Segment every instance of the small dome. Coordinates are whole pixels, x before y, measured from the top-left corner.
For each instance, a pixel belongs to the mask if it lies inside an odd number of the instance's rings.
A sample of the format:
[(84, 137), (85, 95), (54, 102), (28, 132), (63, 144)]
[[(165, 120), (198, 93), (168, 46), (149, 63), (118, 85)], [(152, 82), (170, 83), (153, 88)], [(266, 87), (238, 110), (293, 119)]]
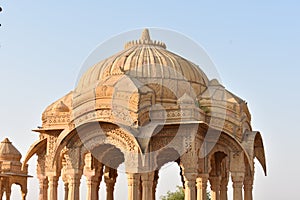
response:
[(20, 152), (15, 148), (9, 140), (10, 139), (6, 138), (0, 143), (0, 161), (20, 161), (20, 160), (22, 156)]
[(68, 107), (68, 106), (65, 105), (63, 101), (61, 101), (56, 105), (55, 105), (54, 109), (56, 110), (54, 111), (61, 112), (69, 112), (70, 111)]
[(48, 106), (45, 110), (42, 115), (43, 127), (62, 126), (64, 126), (69, 123), (70, 119), (70, 115), (72, 108), (72, 104), (73, 92), (69, 92), (68, 94), (61, 98), (56, 101)]

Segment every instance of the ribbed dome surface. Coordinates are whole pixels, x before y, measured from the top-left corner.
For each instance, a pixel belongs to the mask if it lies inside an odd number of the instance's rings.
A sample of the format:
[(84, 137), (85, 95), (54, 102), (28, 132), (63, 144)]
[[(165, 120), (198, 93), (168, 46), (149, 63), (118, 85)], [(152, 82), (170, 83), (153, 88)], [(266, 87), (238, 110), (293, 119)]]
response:
[(139, 40), (126, 43), (124, 50), (92, 66), (81, 78), (74, 92), (73, 101), (73, 118), (76, 123), (83, 123), (89, 120), (100, 120), (115, 123), (121, 123), (132, 126), (149, 122), (149, 111), (152, 106), (156, 104), (160, 105), (166, 109), (177, 109), (179, 104), (178, 100), (186, 94), (196, 101), (196, 97), (203, 93), (207, 89), (208, 79), (199, 67), (186, 59), (167, 50), (166, 45), (162, 42), (154, 41), (150, 39), (149, 31), (145, 28)]
[(125, 46), (124, 50), (96, 64), (87, 71), (81, 78), (77, 86), (76, 90), (81, 92), (95, 86), (99, 80), (103, 80), (110, 76), (121, 74), (125, 74), (135, 78), (156, 78), (163, 79), (184, 80), (202, 87), (199, 91), (196, 88), (196, 93), (204, 90), (207, 84), (208, 80), (206, 76), (199, 67), (182, 57), (166, 50), (166, 46), (164, 43), (151, 40), (147, 29), (145, 29), (141, 36), (140, 40), (128, 42)]

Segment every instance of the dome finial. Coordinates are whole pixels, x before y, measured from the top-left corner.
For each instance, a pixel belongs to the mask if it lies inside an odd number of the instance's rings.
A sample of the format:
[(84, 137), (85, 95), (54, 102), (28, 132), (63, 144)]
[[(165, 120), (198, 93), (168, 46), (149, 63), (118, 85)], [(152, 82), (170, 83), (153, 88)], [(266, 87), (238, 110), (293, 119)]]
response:
[(142, 32), (141, 36), (139, 40), (130, 41), (125, 44), (125, 49), (131, 48), (131, 47), (135, 46), (148, 45), (152, 46), (161, 47), (165, 49), (166, 49), (166, 47), (165, 43), (157, 41), (152, 41), (150, 37), (149, 29), (145, 28)]
[(145, 41), (150, 41), (151, 40), (150, 37), (149, 31), (147, 28), (143, 30), (140, 40)]

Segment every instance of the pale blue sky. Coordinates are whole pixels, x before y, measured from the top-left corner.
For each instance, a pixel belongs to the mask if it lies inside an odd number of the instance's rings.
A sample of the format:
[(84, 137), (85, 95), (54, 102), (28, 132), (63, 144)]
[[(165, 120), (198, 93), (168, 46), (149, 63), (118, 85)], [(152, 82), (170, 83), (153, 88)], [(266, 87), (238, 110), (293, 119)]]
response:
[[(298, 128), (300, 107), (299, 103), (300, 69), (300, 4), (296, 1), (192, 1), (186, 2), (166, 1), (108, 1), (104, 2), (94, 1), (26, 1), (2, 0), (0, 4), (3, 8), (0, 17), (0, 85), (1, 96), (0, 101), (0, 140), (8, 136), (24, 155), (30, 146), (37, 138), (37, 134), (30, 131), (41, 123), (41, 114), (47, 105), (73, 89), (82, 63), (92, 50), (100, 43), (121, 32), (144, 27), (158, 27), (176, 30), (186, 35), (204, 47), (216, 65), (223, 82), (227, 89), (247, 100), (253, 119), (253, 128), (262, 132), (265, 143), (268, 167), (268, 176), (264, 177), (260, 167), (256, 167), (255, 200), (266, 200), (299, 199), (299, 183), (300, 175), (299, 142), (300, 138)], [(36, 199), (37, 191), (35, 187), (36, 180), (30, 180), (29, 199)], [(35, 157), (30, 163), (30, 173), (35, 175)], [(163, 184), (159, 187), (168, 190)]]

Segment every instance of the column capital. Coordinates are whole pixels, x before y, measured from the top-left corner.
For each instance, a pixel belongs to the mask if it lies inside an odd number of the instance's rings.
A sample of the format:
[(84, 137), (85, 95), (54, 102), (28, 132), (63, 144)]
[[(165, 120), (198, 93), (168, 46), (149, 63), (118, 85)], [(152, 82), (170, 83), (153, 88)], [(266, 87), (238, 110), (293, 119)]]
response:
[(241, 188), (243, 187), (244, 177), (245, 173), (243, 172), (232, 172), (231, 175), (233, 184), (233, 188)]
[(139, 185), (140, 179), (140, 175), (138, 174), (127, 173), (127, 178), (129, 187), (130, 186), (135, 186)]
[(253, 181), (254, 181), (253, 177), (246, 176), (244, 179), (244, 189), (247, 190), (251, 190), (252, 192), (253, 186)]
[(58, 181), (59, 179), (59, 177), (55, 176), (48, 176), (48, 181)]
[(252, 200), (253, 198), (252, 192), (253, 188), (253, 177), (249, 176), (246, 176), (244, 180), (244, 199), (247, 200)]
[(197, 173), (193, 172), (187, 172), (183, 171), (184, 180), (187, 181), (194, 181), (195, 182), (198, 175)]
[(209, 177), (210, 184), (211, 186), (211, 190), (215, 192), (219, 192), (221, 184), (221, 177), (219, 176), (213, 176)]
[(254, 178), (249, 176), (245, 176), (244, 180), (244, 184), (247, 185), (253, 185)]
[(197, 187), (201, 187), (206, 189), (207, 185), (207, 182), (209, 178), (209, 174), (199, 174), (197, 178), (196, 177), (196, 181)]
[(227, 186), (229, 181), (228, 177), (222, 177), (221, 182), (221, 190), (223, 191), (227, 191), (228, 190)]

